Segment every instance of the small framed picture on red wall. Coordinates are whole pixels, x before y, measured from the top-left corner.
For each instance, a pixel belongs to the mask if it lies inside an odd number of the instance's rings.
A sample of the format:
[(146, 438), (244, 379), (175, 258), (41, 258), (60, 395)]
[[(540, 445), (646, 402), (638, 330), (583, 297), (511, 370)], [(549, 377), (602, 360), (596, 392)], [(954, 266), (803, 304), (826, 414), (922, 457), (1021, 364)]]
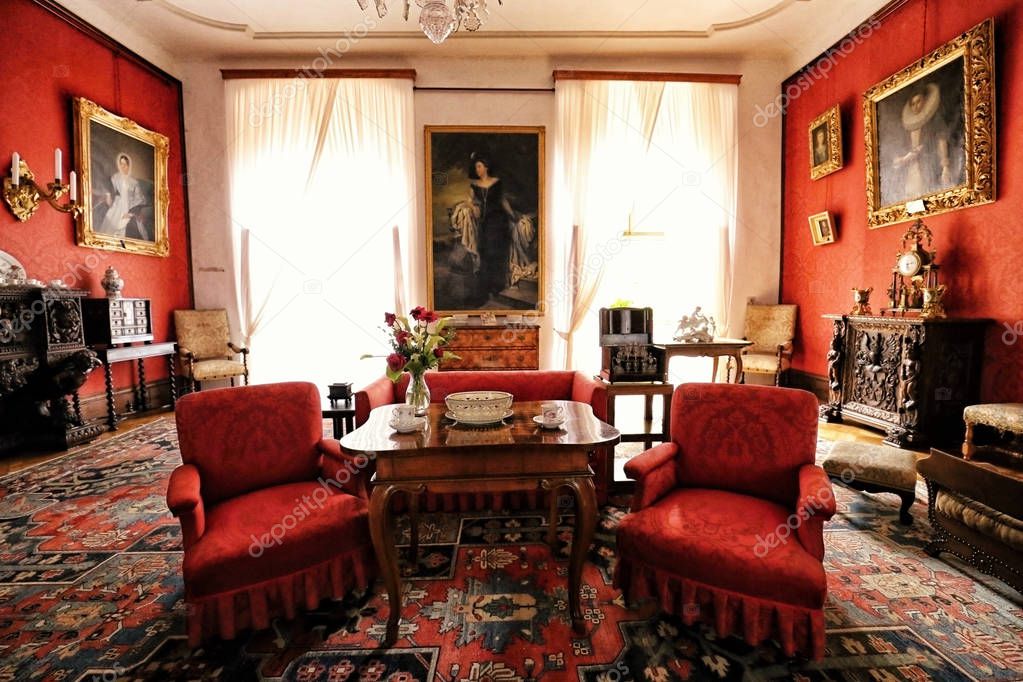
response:
[(836, 240), (836, 235), (835, 228), (832, 215), (827, 211), (809, 216), (809, 221), (812, 240), (815, 246), (832, 243)]

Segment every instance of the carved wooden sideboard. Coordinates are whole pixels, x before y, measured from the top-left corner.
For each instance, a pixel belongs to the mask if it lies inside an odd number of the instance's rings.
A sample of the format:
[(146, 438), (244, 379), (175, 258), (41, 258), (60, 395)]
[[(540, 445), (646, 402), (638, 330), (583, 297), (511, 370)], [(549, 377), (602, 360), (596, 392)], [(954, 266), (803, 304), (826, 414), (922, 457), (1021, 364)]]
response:
[(885, 443), (899, 447), (962, 442), (964, 430), (962, 416), (964, 407), (978, 402), (985, 330), (990, 320), (952, 318), (925, 320), (915, 317), (826, 315), (833, 325), (833, 338), (828, 354), (828, 403), (821, 406), (821, 419), (832, 422), (847, 419), (886, 431)]
[(459, 325), (455, 327), (456, 333), (450, 344), (449, 349), (461, 358), (458, 360), (445, 361), (439, 368), (443, 370), (539, 370), (539, 325), (525, 323), (504, 325)]
[(81, 300), (88, 292), (67, 289), (34, 287), (25, 285), (2, 285), (0, 289), (0, 453), (26, 448), (66, 448), (94, 437), (104, 430), (101, 426), (88, 424), (83, 420), (77, 392), (91, 371), (100, 365), (96, 355), (85, 347)]

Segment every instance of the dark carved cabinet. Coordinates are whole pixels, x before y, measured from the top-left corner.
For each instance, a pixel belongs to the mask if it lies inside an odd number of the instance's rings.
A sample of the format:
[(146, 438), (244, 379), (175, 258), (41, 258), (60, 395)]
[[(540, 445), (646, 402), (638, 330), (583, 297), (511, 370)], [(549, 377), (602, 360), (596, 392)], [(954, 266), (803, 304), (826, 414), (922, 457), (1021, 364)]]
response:
[(989, 320), (947, 318), (926, 320), (915, 317), (826, 315), (833, 325), (833, 338), (828, 354), (828, 403), (821, 406), (821, 418), (827, 421), (849, 420), (884, 430), (887, 436), (885, 442), (899, 447), (933, 445), (961, 442), (963, 437), (962, 412), (967, 405), (979, 402), (979, 393), (985, 328)]
[(98, 435), (102, 428), (84, 423), (76, 392), (92, 370), (100, 365), (94, 353), (86, 348), (81, 303), (86, 292), (68, 289), (32, 287), (23, 285), (0, 285), (0, 453), (23, 448), (65, 448)]

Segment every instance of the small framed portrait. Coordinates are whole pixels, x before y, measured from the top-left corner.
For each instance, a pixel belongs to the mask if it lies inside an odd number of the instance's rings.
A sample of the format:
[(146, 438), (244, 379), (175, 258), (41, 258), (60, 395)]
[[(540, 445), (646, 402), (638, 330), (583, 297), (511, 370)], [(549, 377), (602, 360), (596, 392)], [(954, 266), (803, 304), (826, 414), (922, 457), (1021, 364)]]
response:
[(835, 105), (813, 120), (809, 126), (810, 168), (811, 179), (816, 180), (843, 168), (841, 123), (839, 105)]
[(833, 243), (836, 237), (834, 222), (830, 212), (825, 211), (809, 217), (809, 222), (812, 240), (815, 246)]
[[(990, 18), (869, 89), (864, 96), (868, 226), (873, 228), (995, 201), (995, 139), (994, 26)], [(910, 214), (909, 202), (916, 204)]]
[(426, 230), (428, 305), (446, 313), (542, 313), (544, 282), (544, 249), (546, 230), (544, 211), (545, 129), (541, 127), (509, 127), (429, 126), (425, 127), (426, 203)]
[(80, 246), (166, 257), (169, 252), (167, 217), (169, 198), (167, 171), (169, 143), (167, 137), (144, 128), (133, 121), (115, 114), (84, 98), (74, 98), (75, 161), (81, 175), (81, 211), (76, 224), (76, 243)]

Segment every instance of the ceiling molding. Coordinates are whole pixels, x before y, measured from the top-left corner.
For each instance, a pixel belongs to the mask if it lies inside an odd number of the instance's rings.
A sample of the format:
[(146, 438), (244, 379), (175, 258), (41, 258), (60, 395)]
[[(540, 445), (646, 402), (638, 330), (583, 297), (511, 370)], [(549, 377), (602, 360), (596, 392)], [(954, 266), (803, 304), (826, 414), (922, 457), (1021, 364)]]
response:
[[(484, 30), (476, 32), (457, 31), (447, 39), (463, 41), (485, 39), (490, 40), (525, 39), (536, 40), (568, 40), (707, 39), (720, 32), (725, 32), (750, 26), (766, 20), (798, 2), (809, 2), (813, 0), (780, 0), (773, 6), (744, 18), (729, 22), (714, 23), (702, 30), (636, 31), (512, 31)], [(257, 31), (248, 24), (222, 21), (182, 8), (172, 0), (136, 0), (156, 5), (180, 17), (207, 27), (230, 32), (246, 34), (254, 40), (334, 40), (351, 37), (351, 32), (339, 31)], [(417, 29), (406, 31), (378, 31), (359, 36), (360, 40), (421, 40), (423, 36), (421, 31)]]

